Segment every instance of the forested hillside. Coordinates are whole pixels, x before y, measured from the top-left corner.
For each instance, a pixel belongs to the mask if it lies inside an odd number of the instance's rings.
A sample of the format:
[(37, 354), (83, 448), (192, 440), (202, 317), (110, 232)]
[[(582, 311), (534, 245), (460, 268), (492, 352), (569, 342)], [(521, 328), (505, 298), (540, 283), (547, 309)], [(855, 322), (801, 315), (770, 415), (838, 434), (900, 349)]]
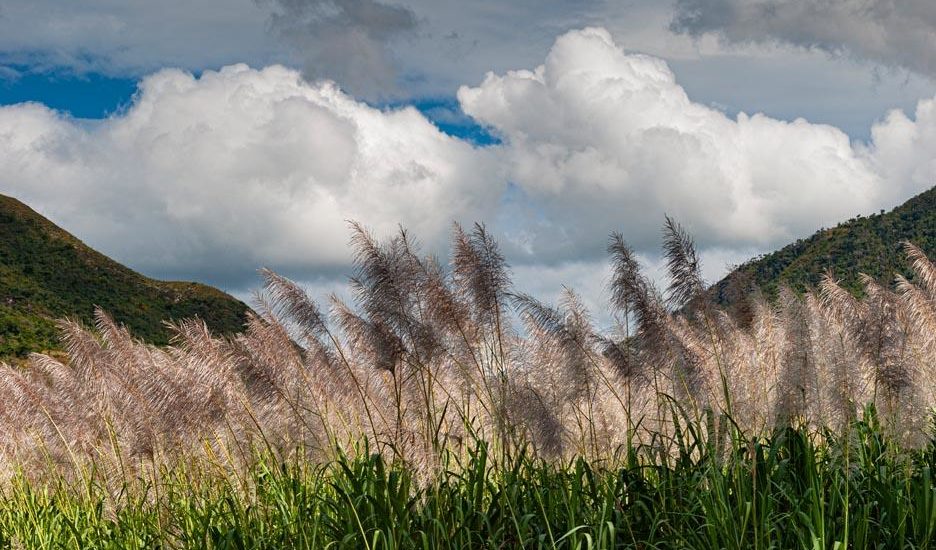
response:
[(59, 349), (54, 320), (65, 317), (92, 323), (95, 305), (111, 312), (115, 319), (132, 330), (134, 334), (152, 343), (165, 344), (170, 336), (163, 321), (200, 316), (217, 333), (234, 333), (243, 327), (247, 306), (225, 293), (207, 285), (188, 282), (166, 282), (149, 279), (97, 252), (14, 198), (0, 195), (0, 358), (22, 356), (30, 352)]
[(740, 266), (730, 275), (715, 285), (714, 289), (720, 301), (730, 301), (729, 278), (734, 276), (755, 284), (771, 296), (775, 296), (780, 285), (784, 284), (795, 290), (802, 290), (816, 285), (826, 270), (831, 270), (843, 287), (858, 294), (862, 292), (858, 274), (864, 273), (884, 282), (892, 282), (896, 273), (912, 278), (912, 272), (900, 245), (901, 241), (911, 241), (931, 256), (936, 255), (936, 187), (913, 198), (891, 211), (865, 217), (856, 217), (833, 228), (820, 230), (808, 238), (799, 240), (777, 251), (754, 259)]

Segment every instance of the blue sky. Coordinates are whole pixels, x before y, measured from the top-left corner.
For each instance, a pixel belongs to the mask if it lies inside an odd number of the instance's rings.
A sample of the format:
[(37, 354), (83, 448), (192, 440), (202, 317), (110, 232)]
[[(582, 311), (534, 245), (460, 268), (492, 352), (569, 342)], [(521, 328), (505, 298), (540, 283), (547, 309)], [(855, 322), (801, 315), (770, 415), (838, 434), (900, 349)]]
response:
[(138, 83), (138, 79), (129, 77), (115, 77), (92, 73), (77, 75), (73, 73), (39, 72), (30, 72), (30, 67), (14, 66), (10, 70), (17, 71), (16, 75), (0, 79), (0, 104), (9, 105), (30, 101), (42, 103), (54, 109), (69, 113), (72, 117), (93, 119), (104, 118), (129, 105)]
[[(78, 74), (68, 71), (50, 71), (32, 72), (29, 66), (8, 66), (9, 72), (5, 78), (0, 79), (0, 105), (12, 105), (25, 102), (37, 102), (76, 118), (87, 119), (102, 119), (119, 113), (131, 104), (139, 82), (138, 78), (113, 76), (91, 73)], [(463, 113), (455, 97), (421, 97), (389, 102), (374, 102), (375, 107), (387, 109), (396, 109), (406, 106), (412, 106), (419, 110), (444, 133), (478, 145), (498, 144), (498, 138)]]
[(610, 231), (622, 231), (653, 271), (658, 265), (659, 225), (665, 213), (675, 216), (697, 237), (710, 280), (723, 274), (727, 266), (858, 214), (895, 206), (936, 182), (936, 6), (928, 1), (842, 0), (838, 2), (743, 0), (500, 2), (445, 3), (416, 0), (216, 0), (148, 2), (9, 0), (0, 7), (0, 192), (17, 196), (100, 250), (152, 276), (201, 280), (241, 293), (256, 285), (255, 268), (266, 264), (326, 290), (349, 268), (346, 219), (357, 219), (383, 234), (401, 223), (413, 229), (429, 252), (445, 257), (451, 222), (488, 222), (526, 286), (549, 297), (563, 284), (584, 288), (586, 300), (598, 301), (604, 275), (603, 241)]

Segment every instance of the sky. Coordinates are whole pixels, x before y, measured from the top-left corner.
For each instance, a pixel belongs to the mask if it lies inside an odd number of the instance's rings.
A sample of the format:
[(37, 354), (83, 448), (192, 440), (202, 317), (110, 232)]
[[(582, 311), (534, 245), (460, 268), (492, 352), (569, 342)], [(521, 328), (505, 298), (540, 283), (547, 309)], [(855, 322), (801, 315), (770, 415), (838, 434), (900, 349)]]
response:
[(17, 197), (103, 253), (152, 277), (203, 281), (243, 297), (260, 284), (256, 269), (269, 266), (323, 295), (342, 286), (351, 264), (348, 220), (356, 220), (383, 236), (405, 225), (427, 253), (446, 258), (453, 223), (483, 222), (500, 241), (519, 287), (549, 301), (565, 286), (577, 288), (599, 317), (608, 271), (604, 250), (609, 232), (621, 232), (656, 278), (661, 272), (659, 254), (663, 216), (673, 216), (695, 237), (709, 281), (718, 280), (730, 266), (852, 217), (894, 207), (936, 183), (936, 4), (928, 0), (530, 0), (502, 1), (348, 0), (0, 0), (0, 193)]

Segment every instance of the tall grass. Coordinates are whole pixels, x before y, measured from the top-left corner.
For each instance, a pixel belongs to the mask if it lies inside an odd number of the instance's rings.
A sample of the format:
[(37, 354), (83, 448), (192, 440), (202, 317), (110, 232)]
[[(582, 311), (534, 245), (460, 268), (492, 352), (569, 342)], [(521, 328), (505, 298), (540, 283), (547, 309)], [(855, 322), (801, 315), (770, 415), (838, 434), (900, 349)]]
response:
[(665, 293), (653, 287), (620, 234), (610, 238), (609, 308), (619, 326), (599, 332), (576, 294), (568, 289), (558, 305), (547, 305), (513, 288), (505, 259), (483, 226), (453, 229), (453, 255), (448, 265), (422, 255), (405, 230), (383, 241), (353, 224), (355, 259), (351, 304), (331, 295), (325, 309), (292, 281), (265, 270), (266, 287), (244, 334), (232, 339), (215, 338), (197, 319), (180, 323), (171, 347), (143, 345), (101, 311), (93, 330), (65, 320), (60, 326), (70, 361), (34, 354), (25, 370), (0, 365), (0, 532), (8, 545), (47, 547), (57, 540), (72, 545), (223, 547), (325, 546), (374, 547), (492, 546), (825, 547), (872, 544), (927, 545), (936, 524), (931, 478), (934, 454), (929, 428), (936, 395), (936, 268), (914, 245), (904, 245), (916, 277), (890, 285), (866, 278), (863, 298), (851, 296), (828, 274), (819, 289), (799, 295), (785, 288), (773, 303), (736, 280), (736, 300), (727, 310), (710, 300), (691, 238), (670, 218), (664, 226), (664, 251), (671, 277)]

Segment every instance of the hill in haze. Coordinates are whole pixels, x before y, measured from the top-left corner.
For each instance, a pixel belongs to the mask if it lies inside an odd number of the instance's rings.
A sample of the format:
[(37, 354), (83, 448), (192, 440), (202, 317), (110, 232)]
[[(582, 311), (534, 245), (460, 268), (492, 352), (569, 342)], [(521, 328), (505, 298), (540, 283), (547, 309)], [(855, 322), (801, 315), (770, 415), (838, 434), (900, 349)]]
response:
[(100, 254), (14, 198), (0, 195), (0, 358), (22, 356), (30, 352), (59, 349), (54, 321), (65, 316), (91, 324), (95, 305), (103, 308), (118, 322), (126, 325), (135, 336), (155, 344), (167, 344), (171, 334), (162, 322), (199, 316), (215, 333), (233, 333), (242, 330), (248, 306), (227, 294), (207, 285), (188, 282), (166, 282), (150, 279)]
[(780, 285), (784, 284), (797, 291), (816, 286), (828, 268), (844, 287), (857, 294), (862, 292), (858, 274), (865, 273), (885, 283), (891, 283), (897, 273), (911, 278), (912, 273), (899, 243), (909, 240), (921, 248), (931, 258), (936, 259), (936, 186), (889, 212), (864, 217), (859, 216), (832, 228), (820, 230), (808, 238), (799, 240), (775, 252), (755, 258), (738, 267), (729, 276), (712, 286), (717, 301), (731, 302), (729, 279), (740, 275), (742, 280), (753, 282), (770, 296), (775, 296)]

